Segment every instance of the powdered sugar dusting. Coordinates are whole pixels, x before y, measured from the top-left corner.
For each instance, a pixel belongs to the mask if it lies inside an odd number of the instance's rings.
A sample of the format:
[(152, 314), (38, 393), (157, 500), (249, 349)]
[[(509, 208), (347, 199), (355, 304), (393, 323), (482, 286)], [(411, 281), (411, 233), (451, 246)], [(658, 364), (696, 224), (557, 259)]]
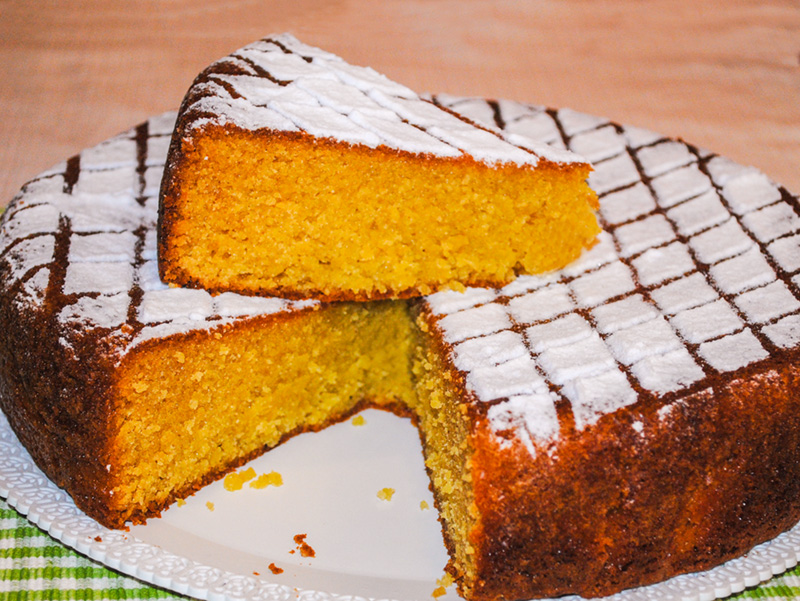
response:
[(87, 296), (80, 297), (74, 303), (64, 306), (59, 315), (59, 321), (90, 329), (99, 328), (115, 329), (120, 327), (126, 322), (127, 310), (130, 300), (125, 292), (111, 295), (95, 297)]
[(55, 249), (55, 237), (47, 235), (22, 240), (16, 244), (10, 245), (3, 254), (3, 261), (10, 267), (9, 284), (14, 284), (24, 276), (36, 268), (48, 264), (53, 261)]
[[(197, 97), (189, 108), (198, 115), (186, 133), (210, 123), (233, 124), (248, 130), (266, 129), (288, 131), (302, 130), (312, 135), (370, 147), (384, 146), (401, 151), (444, 157), (468, 156), (488, 164), (513, 162), (534, 167), (541, 157), (556, 163), (585, 162), (575, 154), (529, 139), (523, 130), (504, 132), (491, 123), (478, 127), (440, 108), (428, 100), (370, 68), (351, 65), (338, 57), (302, 43), (290, 35), (284, 34), (266, 38), (239, 50), (230, 57), (211, 66), (189, 91)], [(226, 72), (232, 61), (246, 74), (232, 75)]]
[(574, 379), (567, 383), (563, 390), (564, 395), (572, 401), (572, 407), (576, 428), (581, 430), (597, 422), (599, 418), (636, 402), (638, 398), (624, 374), (618, 370), (611, 369), (583, 377)]
[(216, 313), (223, 317), (236, 317), (252, 315), (260, 315), (277, 313), (286, 309), (289, 305), (288, 301), (278, 298), (263, 298), (244, 296), (232, 293), (223, 293), (214, 298)]
[(560, 428), (557, 413), (555, 408), (553, 395), (546, 393), (513, 396), (508, 399), (490, 407), (488, 411), (488, 416), (495, 430), (500, 436), (501, 446), (507, 446), (516, 441), (521, 442), (531, 455), (537, 455), (537, 449), (557, 438)]

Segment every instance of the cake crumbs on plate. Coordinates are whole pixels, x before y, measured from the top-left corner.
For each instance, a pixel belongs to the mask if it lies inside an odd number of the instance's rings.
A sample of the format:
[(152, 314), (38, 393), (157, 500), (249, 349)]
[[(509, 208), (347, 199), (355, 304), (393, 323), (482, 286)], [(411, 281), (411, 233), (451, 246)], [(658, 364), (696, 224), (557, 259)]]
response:
[(426, 510), (430, 508), (430, 506), (428, 502), (424, 500), (423, 499), (420, 503), (420, 509), (422, 510)]
[[(293, 539), (297, 546), (297, 550), (299, 550), (302, 557), (315, 557), (316, 553), (314, 549), (306, 542), (307, 534), (298, 534), (293, 537)], [(295, 549), (289, 552), (294, 553)]]
[(278, 567), (274, 562), (269, 564), (268, 568), (272, 574), (277, 575), (281, 574), (285, 571), (283, 569), (279, 567)]
[(207, 503), (206, 501), (206, 506), (210, 511), (214, 511), (215, 507), (213, 502), (209, 501)]
[(256, 477), (256, 473), (254, 468), (250, 467), (240, 472), (232, 472), (225, 476), (223, 483), (225, 490), (230, 491), (234, 491), (239, 490), (243, 487), (244, 483)]
[(386, 487), (378, 491), (377, 496), (380, 499), (387, 502), (392, 500), (392, 498), (396, 491), (394, 488)]
[(455, 582), (453, 578), (450, 574), (445, 574), (441, 579), (437, 579), (437, 587), (431, 594), (432, 598), (437, 598), (442, 596), (446, 594), (446, 589)]
[(278, 487), (283, 485), (283, 479), (281, 473), (274, 471), (261, 474), (254, 480), (250, 482), (249, 487), (257, 489), (263, 489), (269, 486), (274, 486)]
[(366, 424), (366, 420), (363, 415), (357, 415), (353, 417), (351, 421), (352, 425), (357, 426), (362, 426)]

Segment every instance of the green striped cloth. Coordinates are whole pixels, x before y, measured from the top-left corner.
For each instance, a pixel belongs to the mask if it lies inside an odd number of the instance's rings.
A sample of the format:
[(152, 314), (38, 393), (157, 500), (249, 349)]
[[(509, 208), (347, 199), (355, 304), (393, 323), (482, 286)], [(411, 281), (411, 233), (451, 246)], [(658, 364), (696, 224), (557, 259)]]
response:
[(54, 601), (184, 599), (185, 597), (156, 588), (111, 570), (66, 547), (32, 524), (0, 498), (0, 601)]
[[(69, 549), (29, 522), (0, 498), (0, 601), (51, 601), (187, 599), (179, 595), (153, 587), (111, 570)], [(753, 588), (731, 598), (733, 600), (746, 598), (757, 599), (791, 600), (800, 599), (800, 565), (781, 576), (776, 577), (759, 587)]]

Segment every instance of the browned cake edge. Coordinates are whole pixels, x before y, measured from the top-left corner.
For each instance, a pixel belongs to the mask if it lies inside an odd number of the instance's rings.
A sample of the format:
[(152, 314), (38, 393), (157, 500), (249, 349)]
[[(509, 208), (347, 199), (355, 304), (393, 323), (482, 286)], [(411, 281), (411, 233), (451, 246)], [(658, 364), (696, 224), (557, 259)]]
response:
[(785, 531), (800, 520), (800, 401), (795, 392), (800, 384), (800, 370), (789, 360), (779, 363), (761, 362), (727, 382), (720, 379), (710, 388), (685, 396), (665, 415), (665, 404), (644, 402), (600, 418), (589, 437), (574, 431), (566, 432), (551, 458), (544, 452), (533, 460), (521, 445), (501, 448), (483, 413), (473, 416), (473, 478), (480, 519), (473, 533), (472, 545), (477, 551), (478, 578), (469, 594), (472, 599), (493, 600), (579, 594), (585, 597), (605, 596), (629, 588), (660, 582), (680, 574), (706, 570), (738, 556)]
[[(83, 338), (69, 350), (59, 342), (60, 326), (49, 307), (39, 310), (30, 308), (22, 309), (14, 302), (0, 302), (0, 406), (17, 436), (41, 469), (55, 484), (69, 492), (81, 510), (107, 524), (114, 521), (102, 519), (112, 504), (110, 476), (106, 468), (110, 461), (109, 450), (108, 412), (112, 402), (109, 393), (115, 358), (95, 348), (98, 341)], [(14, 289), (4, 291), (10, 298)], [(0, 272), (0, 281), (4, 281), (4, 274)]]

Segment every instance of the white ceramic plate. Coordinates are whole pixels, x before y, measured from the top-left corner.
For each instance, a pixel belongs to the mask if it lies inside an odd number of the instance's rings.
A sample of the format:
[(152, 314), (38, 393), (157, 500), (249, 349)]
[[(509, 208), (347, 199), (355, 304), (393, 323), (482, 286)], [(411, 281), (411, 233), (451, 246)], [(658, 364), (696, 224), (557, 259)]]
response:
[[(68, 496), (40, 472), (0, 412), (0, 496), (56, 539), (111, 568), (172, 591), (208, 600), (310, 601), (368, 599), (420, 601), (431, 599), (447, 559), (423, 464), (417, 432), (409, 421), (375, 409), (363, 413), (365, 424), (358, 426), (348, 421), (312, 435), (301, 435), (249, 464), (259, 474), (277, 471), (283, 478), (283, 486), (226, 491), (221, 480), (203, 489), (180, 506), (174, 505), (160, 517), (124, 532), (106, 529), (80, 512)], [(613, 597), (616, 601), (710, 601), (761, 583), (795, 565), (800, 557), (800, 526), (740, 558), (708, 572), (678, 577), (660, 584), (627, 591)], [(295, 535), (306, 535), (305, 541), (314, 551), (314, 557), (301, 555)], [(387, 487), (395, 490), (391, 500), (381, 500), (377, 493)], [(439, 601), (459, 599), (453, 585)], [(270, 563), (284, 572), (273, 574)]]

